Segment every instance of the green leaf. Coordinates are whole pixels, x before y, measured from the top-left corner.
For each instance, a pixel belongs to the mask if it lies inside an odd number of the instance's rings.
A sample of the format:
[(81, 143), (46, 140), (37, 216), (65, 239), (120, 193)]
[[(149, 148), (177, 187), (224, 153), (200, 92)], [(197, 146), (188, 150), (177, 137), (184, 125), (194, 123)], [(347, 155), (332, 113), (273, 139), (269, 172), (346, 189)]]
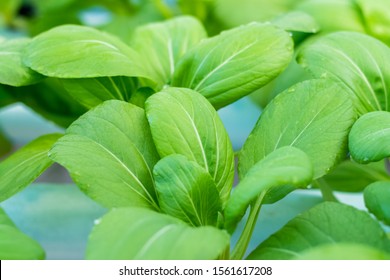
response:
[(198, 93), (189, 89), (177, 88), (167, 88), (162, 91), (153, 95), (147, 100), (145, 105), (147, 117), (151, 128), (153, 138), (160, 156), (163, 157), (173, 154), (181, 154), (191, 161), (195, 161), (209, 173), (215, 182), (223, 204), (227, 200), (233, 183), (234, 171), (234, 155), (231, 143), (227, 133), (216, 111), (206, 99)]
[(195, 162), (191, 162), (185, 157), (181, 155), (170, 155), (160, 160), (155, 166), (153, 171), (159, 203), (162, 211), (169, 215), (180, 219), (193, 226), (211, 225), (216, 226), (217, 222), (218, 213), (221, 209), (221, 205), (218, 192), (215, 183), (209, 173)]
[(193, 228), (170, 216), (145, 209), (135, 208), (121, 208), (111, 210), (108, 214), (104, 216), (99, 224), (95, 226), (89, 238), (86, 256), (87, 259), (120, 259), (179, 260), (184, 259), (188, 260), (217, 259), (229, 246), (229, 235), (225, 232), (209, 226), (203, 227)]
[(161, 23), (153, 23), (142, 26), (136, 29), (131, 46), (139, 53), (147, 70), (150, 77), (153, 77), (153, 81), (157, 82), (160, 88), (164, 85), (170, 83), (178, 61), (187, 51), (198, 43), (202, 39), (208, 37), (201, 23), (195, 18), (188, 16), (180, 16)]
[(0, 128), (0, 157), (1, 157), (7, 153), (11, 151), (12, 146), (11, 142), (7, 138), (2, 132)]
[(62, 84), (70, 96), (83, 106), (89, 109), (94, 107), (107, 100), (115, 99), (116, 100), (129, 101), (131, 96), (136, 90), (136, 83), (135, 78), (119, 76), (117, 77), (106, 77), (83, 79), (61, 79)]
[(390, 43), (390, 32), (389, 28), (390, 24), (390, 16), (389, 18), (390, 10), (390, 0), (378, 0), (374, 1), (370, 0), (356, 0), (356, 2), (359, 7), (361, 12), (364, 19), (365, 25), (368, 33), (384, 42), (389, 45)]
[(268, 154), (280, 147), (287, 146), (294, 146), (305, 152), (311, 160), (314, 170), (314, 179), (321, 177), (329, 171), (346, 152), (347, 135), (351, 126), (355, 119), (355, 114), (350, 100), (344, 89), (330, 80), (310, 80), (297, 84), (279, 95), (267, 106), (243, 147), (239, 155), (239, 173), (242, 179), (251, 167)]
[(333, 190), (345, 192), (360, 192), (364, 190), (368, 185), (376, 181), (381, 180), (390, 180), (390, 178), (386, 170), (385, 165), (383, 161), (363, 165), (350, 160), (345, 160), (338, 165), (326, 175), (322, 179), (325, 183), (329, 185)]
[(108, 34), (89, 27), (73, 25), (63, 25), (52, 29), (39, 35), (32, 40), (30, 44), (26, 47), (23, 59), (24, 63), (31, 68), (36, 71), (47, 76), (61, 78), (87, 78), (113, 76), (147, 77), (137, 53), (128, 46), (115, 37)]
[(55, 161), (66, 167), (74, 181), (88, 196), (107, 207), (131, 206), (148, 207), (158, 209), (152, 174), (152, 168), (158, 160), (158, 155), (155, 149), (145, 115), (144, 110), (134, 105), (121, 101), (114, 100), (107, 101), (86, 113), (71, 125), (64, 136), (55, 144), (50, 152), (50, 157)]
[(61, 135), (62, 134), (48, 134), (40, 137), (31, 142), (10, 156), (0, 163), (0, 201), (3, 201), (20, 191), (32, 182), (48, 168), (52, 164), (52, 160), (48, 156), (48, 151)]
[(304, 67), (311, 71), (314, 76), (319, 77), (328, 77), (342, 83), (348, 90), (356, 108), (357, 112), (361, 115), (371, 111), (381, 110), (390, 111), (390, 64), (386, 62), (390, 60), (390, 48), (378, 40), (363, 34), (351, 32), (336, 32), (319, 38), (312, 43), (307, 45), (298, 55), (297, 60)]
[(351, 243), (365, 245), (390, 253), (390, 242), (380, 225), (365, 212), (343, 204), (332, 202), (326, 202), (316, 206), (294, 218), (281, 229), (266, 240), (261, 244), (249, 255), (248, 259), (289, 259), (298, 257), (306, 250), (322, 245), (340, 243)]
[(327, 244), (318, 246), (304, 251), (298, 256), (294, 259), (303, 260), (390, 260), (390, 255), (382, 251), (372, 247), (366, 245), (349, 243), (338, 243), (336, 244)]
[[(224, 210), (225, 216), (225, 228), (232, 231), (243, 216), (248, 206), (262, 193), (266, 193), (272, 189), (287, 185), (293, 186), (296, 188), (301, 187), (305, 187), (311, 182), (313, 174), (312, 165), (306, 154), (298, 149), (293, 147), (283, 147), (274, 151), (258, 162), (250, 169), (246, 175), (240, 182), (234, 190)], [(287, 187), (290, 192), (293, 188)]]
[(390, 112), (379, 111), (375, 112), (367, 113), (357, 120), (353, 126), (349, 135), (349, 147), (352, 158), (356, 161), (362, 163), (366, 163), (383, 159), (390, 156)]
[(41, 246), (34, 240), (20, 231), (9, 218), (6, 214), (2, 208), (0, 208), (0, 260), (31, 260), (44, 259), (45, 253)]
[(317, 33), (320, 29), (317, 23), (313, 17), (306, 13), (299, 11), (293, 11), (281, 15), (273, 19), (272, 22), (275, 25), (285, 30), (292, 31), (302, 32), (307, 33)]
[(0, 84), (4, 84), (14, 86), (22, 86), (37, 83), (44, 77), (27, 67), (22, 63), (22, 52), (30, 40), (28, 39), (16, 39), (0, 42)]
[(278, 75), (288, 66), (293, 54), (293, 42), (287, 32), (270, 24), (253, 23), (239, 27), (223, 32), (217, 36), (206, 39), (190, 50), (179, 62), (174, 74), (172, 85), (194, 89), (203, 95), (218, 109), (231, 103), (265, 85)]
[(314, 1), (303, 1), (295, 7), (295, 10), (301, 11), (306, 13), (312, 16), (316, 21), (320, 27), (322, 32), (332, 32), (342, 30), (347, 30), (361, 32), (365, 33), (365, 27), (362, 21), (360, 12), (357, 8), (355, 1), (347, 0), (316, 0)]
[(375, 215), (378, 219), (382, 221), (388, 225), (390, 225), (390, 182), (376, 182), (369, 185), (364, 191), (364, 198), (365, 204), (369, 211)]

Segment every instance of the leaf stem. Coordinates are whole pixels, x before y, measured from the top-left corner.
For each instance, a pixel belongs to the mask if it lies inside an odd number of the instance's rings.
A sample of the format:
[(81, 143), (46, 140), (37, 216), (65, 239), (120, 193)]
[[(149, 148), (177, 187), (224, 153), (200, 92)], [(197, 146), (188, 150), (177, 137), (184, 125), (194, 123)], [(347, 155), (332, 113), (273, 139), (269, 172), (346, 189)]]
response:
[(239, 260), (243, 258), (247, 249), (250, 240), (259, 214), (266, 191), (263, 191), (259, 196), (255, 202), (251, 205), (249, 216), (246, 223), (242, 233), (236, 245), (231, 254), (231, 255), (230, 259), (235, 260)]
[(322, 194), (324, 200), (327, 201), (339, 202), (339, 201), (335, 196), (333, 192), (333, 191), (329, 185), (323, 178), (319, 178), (312, 183), (315, 187), (319, 188)]

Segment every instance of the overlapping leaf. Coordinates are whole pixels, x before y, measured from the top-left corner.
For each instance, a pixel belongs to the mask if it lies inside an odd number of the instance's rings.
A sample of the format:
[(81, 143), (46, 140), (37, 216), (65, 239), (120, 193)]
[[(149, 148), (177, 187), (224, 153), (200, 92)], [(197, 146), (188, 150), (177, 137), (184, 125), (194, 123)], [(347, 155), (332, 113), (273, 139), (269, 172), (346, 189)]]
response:
[(53, 162), (48, 156), (48, 151), (61, 135), (62, 134), (48, 134), (50, 135), (41, 136), (25, 146), (0, 163), (0, 202), (7, 199), (27, 186), (46, 170)]
[(253, 23), (223, 32), (219, 35), (204, 40), (188, 52), (179, 62), (172, 81), (172, 86), (191, 88), (205, 96), (217, 109), (227, 105), (263, 86), (269, 82), (279, 74), (288, 66), (293, 54), (293, 42), (288, 33), (271, 24)]
[(227, 204), (224, 210), (225, 216), (225, 229), (233, 230), (239, 221), (243, 216), (249, 204), (255, 200), (261, 193), (266, 194), (270, 189), (281, 187), (287, 185), (288, 191), (294, 190), (289, 186), (298, 187), (305, 187), (311, 182), (313, 174), (312, 166), (310, 160), (305, 153), (294, 147), (283, 147), (276, 150), (268, 155), (253, 166), (234, 190), (232, 195)]
[(239, 171), (242, 179), (251, 167), (270, 153), (280, 147), (287, 146), (294, 146), (305, 152), (309, 157), (314, 167), (314, 178), (320, 177), (327, 173), (346, 152), (346, 143), (349, 130), (355, 119), (355, 115), (351, 101), (343, 88), (330, 80), (310, 80), (296, 85), (279, 95), (267, 106), (243, 147), (239, 157)]
[(27, 67), (22, 63), (22, 51), (30, 41), (29, 39), (16, 39), (0, 42), (0, 84), (4, 84), (14, 86), (22, 86), (36, 83), (43, 79), (43, 76)]
[(175, 218), (159, 213), (145, 209), (135, 208), (120, 208), (113, 210), (103, 217), (99, 224), (95, 226), (89, 238), (86, 255), (87, 259), (113, 259), (117, 260), (122, 259), (134, 259), (165, 260), (174, 259), (178, 260), (217, 259), (229, 246), (229, 235), (225, 232), (210, 226), (194, 228), (187, 225)]
[(162, 211), (169, 215), (180, 219), (194, 226), (211, 225), (215, 226), (217, 222), (218, 213), (221, 209), (221, 205), (217, 188), (210, 174), (205, 169), (201, 167), (195, 162), (188, 161), (184, 156), (178, 155), (172, 155), (164, 158), (157, 163), (153, 171), (156, 182), (156, 189), (160, 206)]
[(377, 112), (372, 112), (364, 115), (356, 121), (351, 130), (349, 137), (349, 147), (351, 155), (355, 161), (363, 163), (369, 163), (367, 162), (377, 161), (390, 156), (390, 112), (379, 111)]
[(121, 101), (114, 100), (106, 102), (85, 114), (72, 124), (68, 129), (65, 136), (56, 143), (50, 153), (52, 159), (67, 168), (76, 184), (90, 197), (107, 207), (132, 206), (148, 207), (158, 209), (152, 174), (153, 165), (158, 161), (158, 155), (154, 146), (147, 121), (143, 109), (131, 104)]
[(364, 198), (365, 204), (369, 211), (375, 215), (378, 219), (382, 221), (388, 225), (390, 225), (390, 182), (377, 182), (369, 185), (364, 191)]
[(378, 40), (363, 34), (351, 32), (336, 32), (322, 37), (305, 47), (298, 55), (298, 62), (308, 69), (317, 77), (328, 77), (342, 83), (348, 90), (353, 101), (357, 112), (361, 115), (371, 111), (381, 110), (390, 111), (390, 63), (390, 48)]
[(302, 252), (309, 249), (326, 244), (345, 243), (350, 243), (366, 245), (388, 253), (390, 252), (390, 241), (379, 224), (374, 220), (367, 213), (343, 204), (331, 202), (325, 202), (299, 215), (288, 223), (281, 229), (266, 240), (261, 244), (249, 255), (248, 259), (289, 259), (299, 257)]
[(157, 82), (160, 88), (164, 85), (170, 83), (178, 61), (190, 48), (196, 45), (199, 41), (207, 36), (202, 24), (195, 18), (188, 16), (184, 16), (171, 19), (161, 23), (153, 23), (141, 26), (134, 32), (132, 44), (133, 48), (139, 53), (148, 72), (149, 76), (153, 77), (153, 81)]
[(168, 88), (151, 96), (146, 102), (145, 107), (153, 138), (160, 156), (163, 157), (173, 154), (180, 154), (185, 156), (191, 161), (195, 161), (208, 172), (214, 180), (223, 202), (226, 200), (230, 193), (233, 181), (234, 173), (234, 155), (231, 143), (226, 131), (218, 115), (215, 110), (207, 100), (201, 95), (193, 90), (180, 88)]

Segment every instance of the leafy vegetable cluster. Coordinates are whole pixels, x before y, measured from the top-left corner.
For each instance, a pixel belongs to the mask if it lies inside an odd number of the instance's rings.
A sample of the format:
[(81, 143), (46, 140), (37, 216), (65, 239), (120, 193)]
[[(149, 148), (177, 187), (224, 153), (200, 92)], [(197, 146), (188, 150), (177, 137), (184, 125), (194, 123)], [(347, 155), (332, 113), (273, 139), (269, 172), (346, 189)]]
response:
[[(272, 23), (253, 22), (229, 29), (209, 38), (200, 20), (190, 16), (179, 16), (162, 22), (145, 24), (137, 27), (128, 41), (90, 27), (75, 25), (58, 26), (31, 38), (7, 40), (0, 43), (0, 83), (4, 85), (4, 95), (24, 96), (24, 86), (38, 93), (29, 103), (47, 99), (47, 89), (56, 89), (52, 101), (67, 105), (62, 118), (43, 109), (45, 116), (67, 127), (65, 134), (51, 134), (40, 137), (19, 150), (0, 163), (0, 201), (6, 200), (31, 183), (54, 162), (65, 167), (78, 187), (92, 199), (111, 210), (95, 226), (90, 235), (86, 259), (337, 259), (342, 258), (389, 259), (390, 240), (380, 223), (390, 225), (390, 181), (385, 168), (389, 155), (390, 127), (390, 63), (389, 34), (379, 29), (388, 18), (384, 17), (367, 23), (368, 36), (353, 28), (332, 27), (316, 14), (326, 1), (285, 1), (290, 12), (274, 19)], [(335, 200), (332, 190), (363, 191), (366, 206), (376, 219), (365, 212), (334, 201), (324, 202), (299, 215), (263, 242), (253, 252), (246, 252), (262, 205), (275, 203), (293, 191), (308, 186), (319, 187), (325, 200)], [(265, 108), (254, 128), (238, 155), (239, 183), (232, 190), (235, 174), (235, 155), (228, 135), (216, 110), (256, 91), (266, 98), (259, 101)], [(4, 213), (0, 213), (0, 258), (44, 258), (44, 253), (38, 245), (16, 229)], [(367, 18), (387, 1), (368, 2), (354, 1)], [(246, 224), (237, 243), (230, 248), (230, 237), (242, 219)], [(351, 1), (336, 1), (331, 5), (339, 5), (353, 14)], [(323, 32), (308, 38), (320, 28), (329, 31), (340, 29), (353, 31)], [(346, 25), (358, 28), (352, 18)], [(226, 0), (226, 7), (234, 4)]]

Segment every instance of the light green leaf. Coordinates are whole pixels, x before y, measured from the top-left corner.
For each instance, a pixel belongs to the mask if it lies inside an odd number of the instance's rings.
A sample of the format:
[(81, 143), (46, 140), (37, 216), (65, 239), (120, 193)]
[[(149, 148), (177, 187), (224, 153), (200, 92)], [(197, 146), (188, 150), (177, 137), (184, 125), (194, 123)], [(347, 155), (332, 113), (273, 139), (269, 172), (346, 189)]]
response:
[(48, 168), (52, 164), (52, 160), (48, 156), (48, 151), (61, 135), (62, 134), (50, 134), (39, 137), (11, 155), (0, 163), (0, 201), (4, 201), (27, 186), (32, 182)]
[(184, 259), (189, 260), (217, 259), (229, 246), (229, 235), (225, 232), (209, 226), (194, 228), (187, 225), (177, 219), (170, 216), (145, 209), (135, 208), (121, 208), (113, 210), (103, 217), (99, 224), (95, 226), (89, 238), (86, 256), (87, 259), (118, 259), (180, 260)]
[(83, 106), (89, 109), (98, 105), (104, 101), (113, 99), (116, 100), (129, 101), (131, 96), (136, 90), (136, 83), (135, 78), (119, 76), (117, 77), (106, 77), (83, 79), (61, 79), (62, 84), (70, 96)]
[(348, 0), (316, 0), (314, 1), (303, 1), (295, 7), (295, 10), (301, 11), (306, 13), (312, 16), (320, 26), (321, 31), (326, 32), (332, 32), (342, 30), (347, 30), (361, 32), (365, 32), (365, 27), (362, 21), (360, 11), (358, 10), (354, 1)]
[(61, 78), (86, 78), (110, 76), (114, 76), (147, 77), (137, 53), (117, 38), (108, 34), (89, 27), (73, 25), (63, 25), (52, 29), (39, 35), (32, 40), (30, 44), (26, 47), (23, 59), (25, 64), (34, 70), (47, 76)]
[(167, 88), (162, 91), (153, 95), (147, 100), (145, 105), (147, 117), (151, 128), (153, 138), (160, 156), (163, 157), (173, 154), (181, 154), (191, 161), (195, 161), (209, 173), (215, 182), (223, 203), (227, 200), (232, 186), (234, 174), (234, 155), (231, 143), (227, 133), (218, 115), (215, 110), (207, 100), (201, 95), (193, 90), (180, 88)]
[(166, 84), (170, 84), (177, 62), (190, 48), (194, 46), (202, 39), (208, 37), (201, 23), (195, 18), (188, 16), (180, 16), (161, 23), (153, 23), (142, 26), (136, 29), (131, 46), (139, 53), (148, 72), (149, 76), (153, 77), (153, 81), (157, 82), (160, 88)]
[(316, 206), (294, 218), (281, 229), (266, 240), (261, 244), (249, 255), (248, 259), (289, 259), (298, 257), (306, 250), (322, 245), (340, 243), (350, 243), (366, 245), (386, 252), (390, 252), (390, 242), (380, 225), (365, 212), (343, 204), (332, 202), (326, 202)]
[(287, 146), (294, 146), (305, 152), (311, 160), (314, 170), (314, 179), (321, 177), (329, 171), (346, 152), (347, 135), (351, 126), (355, 119), (355, 114), (350, 99), (343, 88), (330, 80), (310, 80), (297, 84), (279, 95), (267, 106), (243, 147), (239, 155), (239, 173), (242, 179), (251, 167), (268, 154), (280, 147)]
[(41, 246), (34, 240), (20, 231), (9, 218), (6, 214), (2, 208), (0, 208), (0, 260), (31, 260), (44, 259), (45, 253)]
[(351, 160), (345, 160), (334, 168), (333, 170), (322, 178), (323, 182), (324, 182), (334, 190), (338, 191), (347, 192), (359, 192), (363, 191), (365, 187), (372, 183), (379, 180), (390, 180), (389, 174), (387, 173), (384, 161), (376, 162), (364, 165), (357, 163)]
[(349, 135), (349, 147), (352, 158), (356, 161), (362, 163), (366, 163), (383, 159), (390, 156), (390, 112), (379, 111), (377, 112), (372, 112), (364, 115), (355, 122)]
[(390, 225), (390, 182), (376, 182), (369, 185), (364, 191), (364, 198), (365, 204), (369, 211), (375, 215), (378, 219), (382, 221), (388, 225)]
[(349, 92), (358, 113), (361, 115), (371, 111), (382, 110), (390, 110), (390, 64), (386, 62), (390, 60), (390, 48), (378, 40), (363, 34), (351, 32), (336, 32), (319, 38), (312, 43), (307, 45), (298, 55), (297, 60), (302, 66), (310, 71), (317, 77), (328, 77), (342, 83)]
[(14, 86), (22, 86), (36, 83), (43, 79), (43, 76), (27, 67), (22, 63), (22, 52), (30, 40), (28, 39), (15, 39), (13, 40), (7, 40), (0, 43), (0, 84), (4, 84)]
[(174, 74), (172, 85), (194, 89), (206, 97), (217, 109), (227, 105), (263, 86), (269, 82), (279, 74), (288, 66), (293, 54), (293, 42), (288, 33), (270, 24), (252, 23), (247, 25), (238, 27), (224, 32), (217, 36), (206, 39), (190, 50), (179, 62)]
[(291, 31), (295, 31), (307, 33), (314, 33), (318, 32), (320, 28), (314, 18), (308, 14), (300, 11), (293, 11), (281, 15), (273, 19), (272, 22), (275, 25), (285, 30)]
[(294, 259), (303, 260), (390, 260), (390, 255), (382, 251), (372, 247), (366, 245), (349, 243), (338, 243), (336, 244), (327, 244), (308, 249), (304, 251), (298, 256)]
[(390, 28), (389, 30), (390, 22), (390, 0), (378, 0), (374, 1), (370, 0), (355, 0), (355, 1), (359, 7), (361, 12), (364, 19), (365, 25), (367, 29), (369, 34), (381, 40), (390, 46)]
[[(287, 185), (293, 186), (296, 188), (301, 187), (305, 187), (311, 182), (313, 174), (312, 166), (310, 160), (305, 153), (294, 147), (283, 147), (274, 151), (258, 162), (250, 169), (246, 175), (240, 182), (234, 190), (224, 210), (225, 216), (225, 227), (229, 230), (234, 230), (235, 226), (243, 216), (250, 203), (252, 202), (263, 193), (267, 193), (269, 190)], [(290, 192), (293, 188), (287, 187)]]
[(221, 209), (221, 205), (218, 192), (215, 183), (209, 173), (195, 162), (191, 162), (181, 155), (170, 155), (160, 160), (155, 166), (153, 171), (159, 203), (162, 211), (169, 215), (180, 219), (193, 226), (211, 225), (216, 227), (218, 214)]
[(83, 115), (68, 128), (65, 135), (55, 144), (50, 152), (50, 158), (67, 168), (74, 181), (88, 196), (107, 207), (131, 206), (148, 207), (158, 209), (152, 174), (152, 168), (158, 160), (158, 155), (155, 149), (145, 115), (144, 110), (134, 105), (122, 101), (113, 100), (107, 101)]

